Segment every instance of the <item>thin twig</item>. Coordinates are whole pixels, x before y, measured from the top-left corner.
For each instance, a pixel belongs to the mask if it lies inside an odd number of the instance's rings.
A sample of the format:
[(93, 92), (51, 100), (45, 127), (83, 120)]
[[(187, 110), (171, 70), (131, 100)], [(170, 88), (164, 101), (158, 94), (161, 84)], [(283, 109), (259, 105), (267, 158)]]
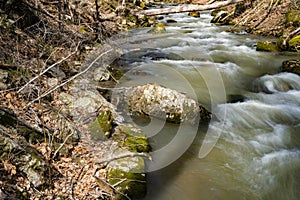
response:
[(122, 192), (118, 190), (112, 185), (105, 181), (95, 175), (93, 176), (96, 180), (100, 181), (108, 186), (115, 191), (115, 192), (120, 194), (126, 198), (126, 199), (131, 200), (127, 195)]
[(292, 32), (284, 39), (282, 44), (285, 49), (287, 46), (287, 41), (289, 40), (297, 34), (300, 33), (300, 27), (298, 28)]
[(75, 132), (71, 132), (65, 139), (64, 141), (54, 153), (52, 157), (53, 159), (57, 156), (56, 155), (66, 143), (68, 141), (69, 137), (71, 137), (74, 133)]
[(64, 82), (58, 85), (44, 93), (37, 98), (27, 104), (27, 108), (29, 106), (36, 101), (37, 101), (51, 93), (59, 88), (72, 81), (76, 78), (87, 72), (101, 57), (108, 53), (112, 51), (114, 49), (109, 49), (111, 50), (108, 50), (98, 56), (86, 69), (70, 78)]
[(77, 46), (76, 47), (75, 51), (74, 51), (66, 57), (63, 58), (57, 62), (53, 64), (46, 69), (42, 72), (36, 76), (28, 82), (17, 91), (17, 93), (19, 93), (23, 90), (32, 82), (37, 79), (42, 75), (44, 74), (52, 68), (66, 60), (77, 52), (80, 42), (79, 42)]
[(257, 8), (259, 8), (264, 2), (265, 4), (265, 0), (263, 1), (261, 1), (257, 6), (252, 9), (240, 20), (232, 27), (235, 27), (241, 24), (243, 25), (245, 24), (247, 20), (250, 15), (251, 14), (257, 10)]
[(103, 160), (95, 163), (98, 164), (102, 164), (106, 163), (107, 164), (113, 161), (118, 160), (123, 158), (132, 157), (142, 157), (146, 158), (150, 160), (152, 160), (151, 156), (149, 154), (143, 153), (135, 153), (132, 152), (124, 154), (117, 156), (116, 156), (112, 158), (104, 160)]

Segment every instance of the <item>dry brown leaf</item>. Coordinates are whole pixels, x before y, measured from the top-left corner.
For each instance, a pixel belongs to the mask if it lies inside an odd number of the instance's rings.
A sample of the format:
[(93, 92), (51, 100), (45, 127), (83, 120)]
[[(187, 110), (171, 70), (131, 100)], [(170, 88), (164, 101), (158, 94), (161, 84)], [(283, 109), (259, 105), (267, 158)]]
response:
[(12, 164), (7, 160), (3, 161), (2, 161), (4, 168), (6, 171), (10, 172), (11, 175), (15, 175), (16, 173), (16, 166), (15, 166)]

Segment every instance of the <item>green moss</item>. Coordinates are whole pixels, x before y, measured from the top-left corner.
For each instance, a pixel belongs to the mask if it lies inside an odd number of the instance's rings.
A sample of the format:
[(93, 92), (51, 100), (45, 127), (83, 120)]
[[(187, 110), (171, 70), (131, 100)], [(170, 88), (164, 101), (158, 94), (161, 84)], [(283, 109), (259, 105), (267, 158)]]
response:
[(256, 50), (259, 51), (261, 51), (274, 52), (279, 50), (276, 45), (269, 41), (259, 41), (257, 44)]
[(278, 49), (283, 51), (284, 50), (288, 50), (285, 48), (287, 47), (283, 45), (283, 43), (284, 39), (281, 37), (277, 40), (276, 45)]
[(124, 143), (126, 147), (128, 147), (129, 150), (133, 152), (149, 152), (150, 150), (150, 148), (148, 144), (147, 138), (142, 138), (130, 136), (125, 139), (125, 143)]
[(293, 9), (289, 11), (286, 14), (286, 26), (292, 26), (296, 27), (300, 26), (300, 10)]
[(189, 11), (188, 16), (199, 18), (200, 16), (200, 12), (199, 11), (193, 11), (195, 12), (190, 12)]
[(98, 119), (98, 122), (100, 127), (105, 135), (109, 136), (111, 134), (112, 130), (112, 123), (114, 119), (113, 120), (112, 112), (109, 110), (104, 110), (106, 111), (102, 111), (99, 115), (97, 119)]
[(96, 119), (96, 120), (91, 123), (90, 123), (89, 127), (90, 135), (94, 140), (106, 140), (107, 138), (105, 134), (105, 133), (101, 127), (98, 119)]
[(289, 39), (288, 45), (289, 43), (289, 50), (294, 51), (300, 52), (300, 35), (293, 37), (290, 41)]
[(152, 33), (158, 34), (163, 33), (167, 32), (166, 31), (165, 25), (166, 26), (164, 23), (156, 23), (152, 26), (154, 27), (149, 31)]
[(109, 66), (108, 71), (109, 69), (109, 71), (116, 80), (117, 80), (121, 79), (124, 75), (124, 73), (123, 72), (119, 70), (114, 68), (114, 67)]
[(122, 147), (124, 145), (129, 151), (134, 152), (149, 152), (151, 149), (147, 139), (144, 133), (132, 127), (130, 127), (123, 125), (118, 126), (119, 134), (124, 135), (122, 136), (126, 139), (119, 141), (124, 141), (124, 143), (122, 143)]
[[(132, 199), (138, 199), (144, 197), (146, 193), (146, 178), (145, 174), (140, 173), (136, 173), (126, 172), (116, 169), (110, 169), (108, 173), (108, 180), (111, 185), (116, 185), (115, 189), (116, 188), (118, 192), (116, 192), (116, 199), (122, 200), (123, 199), (129, 199), (124, 196), (125, 195)], [(122, 182), (121, 180), (126, 180)]]

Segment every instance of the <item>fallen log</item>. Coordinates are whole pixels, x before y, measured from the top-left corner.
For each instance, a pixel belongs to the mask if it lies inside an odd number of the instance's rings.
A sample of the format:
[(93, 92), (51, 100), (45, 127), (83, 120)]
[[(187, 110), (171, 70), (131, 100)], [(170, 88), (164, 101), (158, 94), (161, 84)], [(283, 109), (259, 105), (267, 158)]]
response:
[(197, 5), (193, 4), (174, 6), (176, 7), (164, 8), (159, 9), (141, 10), (136, 12), (137, 15), (149, 15), (147, 16), (156, 15), (173, 13), (188, 12), (199, 11), (217, 9), (215, 8), (223, 7), (228, 5), (245, 1), (246, 0), (226, 0), (228, 1), (224, 1), (216, 3), (203, 5)]

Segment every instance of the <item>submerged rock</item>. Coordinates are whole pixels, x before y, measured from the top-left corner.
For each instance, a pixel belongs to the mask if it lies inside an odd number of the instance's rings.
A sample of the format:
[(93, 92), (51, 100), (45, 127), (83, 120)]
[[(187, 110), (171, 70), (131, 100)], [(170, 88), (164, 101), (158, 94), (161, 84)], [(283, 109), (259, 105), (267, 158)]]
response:
[(148, 32), (157, 34), (164, 33), (166, 32), (165, 24), (163, 23), (157, 23), (153, 25), (153, 28)]
[(173, 19), (167, 19), (166, 22), (169, 23), (177, 23), (177, 21)]
[(200, 12), (199, 11), (193, 11), (195, 12), (190, 12), (189, 11), (188, 16), (199, 18), (200, 16)]
[(259, 41), (257, 44), (256, 50), (258, 51), (262, 51), (273, 52), (278, 51), (278, 49), (277, 45), (269, 41)]
[(297, 60), (288, 60), (283, 62), (282, 65), (282, 70), (283, 72), (287, 72), (294, 73), (300, 75), (300, 61), (299, 59)]

